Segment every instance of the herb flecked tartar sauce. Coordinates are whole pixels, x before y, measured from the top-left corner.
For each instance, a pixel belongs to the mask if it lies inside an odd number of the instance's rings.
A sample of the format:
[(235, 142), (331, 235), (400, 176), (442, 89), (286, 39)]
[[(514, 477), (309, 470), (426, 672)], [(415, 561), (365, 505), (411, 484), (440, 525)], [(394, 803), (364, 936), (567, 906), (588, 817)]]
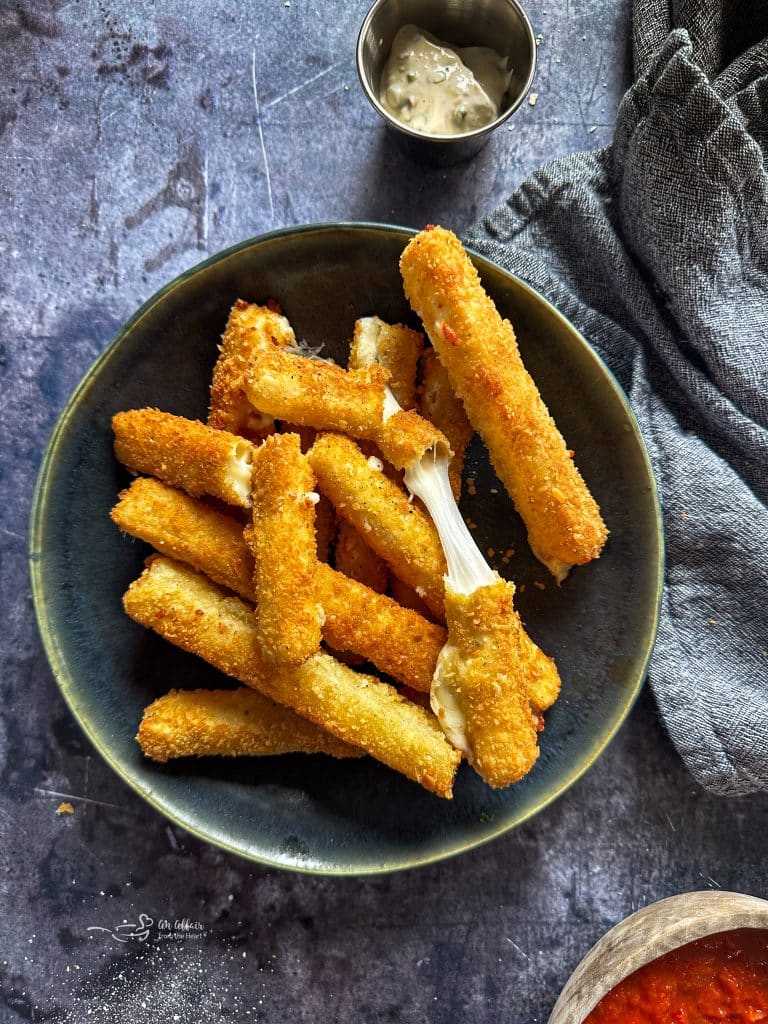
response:
[(414, 25), (405, 25), (395, 36), (389, 58), (382, 73), (379, 99), (386, 111), (413, 130), (431, 134), (456, 135), (487, 125), (498, 116), (504, 95), (510, 84), (512, 69), (508, 68), (508, 59), (489, 47), (452, 47)]

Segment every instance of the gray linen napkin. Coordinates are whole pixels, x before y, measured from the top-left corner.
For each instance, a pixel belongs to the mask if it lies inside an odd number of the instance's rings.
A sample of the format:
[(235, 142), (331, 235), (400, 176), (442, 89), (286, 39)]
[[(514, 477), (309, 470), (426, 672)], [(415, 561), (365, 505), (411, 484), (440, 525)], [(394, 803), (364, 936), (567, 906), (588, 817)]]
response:
[(666, 728), (691, 771), (702, 786), (724, 795), (768, 789), (768, 255), (768, 3), (731, 0), (636, 0), (634, 12), (634, 83), (621, 102), (613, 145), (599, 152), (568, 157), (544, 166), (500, 208), (468, 232), (467, 243), (529, 282), (555, 303), (598, 349), (625, 388), (647, 444), (661, 492), (667, 547), (667, 568), (660, 629), (649, 676)]

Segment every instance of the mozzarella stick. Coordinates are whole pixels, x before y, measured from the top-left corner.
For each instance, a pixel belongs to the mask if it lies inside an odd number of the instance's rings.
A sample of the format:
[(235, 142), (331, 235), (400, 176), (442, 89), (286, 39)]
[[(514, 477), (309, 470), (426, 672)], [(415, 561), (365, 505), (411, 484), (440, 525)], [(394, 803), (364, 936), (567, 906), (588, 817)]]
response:
[(271, 666), (264, 661), (251, 609), (237, 597), (230, 597), (204, 577), (171, 559), (156, 557), (123, 597), (127, 615), (186, 651), (197, 654), (219, 670), (258, 690), (270, 699), (292, 708), (339, 739), (368, 753), (440, 796), (452, 797), (452, 783), (462, 754), (449, 745), (433, 715), (398, 694), (393, 687), (372, 677), (356, 673), (325, 654), (317, 653), (298, 666)]
[[(459, 629), (457, 636), (452, 636), (448, 607), (448, 593), (453, 595), (454, 620), (462, 623), (456, 610), (459, 606), (469, 613), (475, 608), (493, 610), (493, 603), (484, 599), (483, 594), (493, 594), (503, 583), (498, 574), (487, 564), (462, 518), (450, 487), (447, 458), (426, 457), (405, 472), (405, 481), (410, 490), (424, 502), (438, 532), (445, 556), (448, 570), (445, 579), (446, 617), (450, 625), (443, 669), (439, 658), (432, 688), (433, 708), (436, 712), (441, 704), (448, 713), (459, 698), (452, 698), (453, 690), (460, 692), (464, 686), (462, 674), (463, 666), (467, 668), (468, 687), (480, 693), (493, 694), (492, 674), (503, 664), (486, 657), (489, 679), (480, 686), (479, 674), (483, 660), (461, 646), (467, 630)], [(507, 670), (523, 693), (532, 718), (538, 723), (540, 713), (554, 702), (559, 692), (560, 680), (555, 664), (541, 652), (526, 634), (512, 603), (513, 584), (504, 584), (506, 597), (498, 604), (503, 613), (486, 623), (476, 616), (475, 627), (493, 635), (501, 650), (516, 661)], [(443, 688), (445, 700), (435, 692), (442, 672), (452, 685)], [(452, 742), (456, 742), (444, 713), (441, 720)], [(502, 681), (498, 692), (501, 696), (510, 686)], [(528, 755), (522, 753), (520, 765)], [(518, 737), (524, 736), (520, 730), (515, 730)]]
[(478, 274), (454, 233), (434, 226), (414, 237), (401, 256), (400, 266), (407, 297), (423, 323), (454, 388), (463, 403), (470, 421), (484, 440), (494, 467), (526, 524), (531, 550), (560, 583), (572, 566), (582, 564), (598, 557), (608, 535), (598, 507), (577, 469), (566, 445), (521, 359), (511, 324), (502, 318), (482, 286)]
[(387, 590), (389, 575), (386, 563), (363, 539), (354, 527), (345, 520), (340, 520), (335, 548), (334, 563), (336, 570), (348, 577), (362, 583), (379, 594)]
[(375, 442), (387, 460), (399, 470), (419, 460), (430, 448), (449, 453), (450, 448), (444, 434), (413, 410), (405, 411), (400, 408), (387, 386), (390, 373), (376, 363), (359, 370), (346, 370), (326, 362), (288, 353), (273, 346), (253, 354), (245, 379), (245, 390), (252, 404), (276, 417), (303, 426), (344, 433), (356, 438)]
[(384, 388), (389, 375), (380, 367), (374, 366), (357, 371), (347, 371), (326, 361), (286, 352), (273, 345), (254, 352), (245, 375), (244, 384), (247, 396), (253, 406), (277, 418), (302, 426), (339, 430), (356, 437), (371, 437), (383, 420)]
[(154, 476), (195, 496), (208, 495), (247, 509), (251, 503), (251, 466), (255, 447), (243, 438), (182, 417), (147, 408), (118, 413), (111, 419), (115, 437), (115, 452), (117, 459), (133, 472)]
[(237, 300), (230, 313), (220, 347), (220, 354), (214, 369), (210, 394), (209, 425), (259, 442), (274, 431), (274, 418), (256, 410), (248, 400), (243, 389), (243, 378), (251, 357), (257, 349), (275, 345), (281, 348), (295, 345), (295, 336), (287, 319), (278, 312), (268, 307)]
[(136, 738), (145, 756), (159, 762), (190, 756), (269, 756), (290, 753), (323, 753), (338, 758), (362, 757), (361, 751), (339, 740), (289, 709), (273, 702), (250, 687), (231, 690), (174, 690), (156, 700), (145, 709)]
[(427, 620), (413, 610), (401, 607), (392, 598), (373, 592), (363, 584), (348, 578), (324, 565), (319, 565), (321, 599), (325, 613), (324, 638), (335, 650), (364, 654), (377, 668), (415, 690), (429, 692), (437, 658), (446, 638), (446, 629)]
[(454, 591), (449, 582), (446, 586), (446, 614), (448, 626), (448, 642), (439, 655), (432, 685), (431, 704), (446, 734), (455, 747), (463, 751), (474, 768), (489, 785), (499, 789), (520, 780), (532, 767), (538, 756), (536, 716), (532, 713), (525, 684), (517, 631), (511, 624), (514, 585), (498, 578), (495, 582), (478, 588), (467, 594)]
[[(315, 507), (315, 521), (317, 556), (320, 561), (328, 562), (335, 543), (337, 532), (337, 519), (332, 504), (323, 495), (319, 495), (319, 499)], [(308, 452), (317, 437), (317, 431), (310, 427), (305, 427), (284, 423), (280, 423), (280, 433), (294, 433), (299, 435), (302, 454)]]
[(377, 363), (390, 372), (389, 387), (396, 400), (404, 410), (415, 409), (417, 404), (417, 391), (416, 382), (418, 361), (423, 349), (424, 341), (422, 334), (401, 324), (390, 325), (377, 316), (359, 319), (355, 324), (349, 359), (349, 369), (360, 369)]
[[(124, 492), (112, 512), (112, 518), (123, 531), (148, 543), (164, 554), (187, 564), (254, 604), (257, 598), (253, 583), (253, 559), (244, 539), (242, 525), (236, 518), (150, 478), (139, 478)], [(333, 648), (360, 655), (385, 673), (417, 690), (428, 691), (438, 653), (445, 640), (445, 630), (412, 611), (321, 563), (317, 566), (320, 600), (326, 614), (322, 629), (324, 639)]]
[(257, 629), (265, 659), (274, 664), (299, 664), (320, 648), (322, 609), (318, 599), (317, 572), (318, 563), (315, 534), (315, 504), (318, 500), (313, 473), (306, 456), (302, 454), (298, 434), (273, 434), (255, 451), (252, 468), (252, 505), (253, 529), (245, 534), (254, 559), (254, 587), (258, 596)]
[(118, 504), (112, 509), (111, 518), (121, 530), (148, 543), (158, 551), (187, 564), (204, 573), (217, 583), (252, 601), (255, 593), (253, 584), (254, 562), (243, 536), (243, 525), (237, 518), (222, 512), (205, 501), (193, 498), (152, 478), (139, 478), (120, 494)]
[(474, 432), (460, 399), (456, 396), (446, 372), (437, 356), (434, 348), (428, 348), (423, 353), (420, 363), (421, 372), (420, 407), (422, 415), (436, 426), (446, 437), (454, 453), (449, 466), (449, 476), (454, 497), (459, 500), (462, 489), (462, 474), (466, 453)]
[(416, 589), (433, 613), (442, 620), (444, 595), (443, 577), (446, 565), (439, 537), (433, 523), (420, 507), (410, 502), (402, 490), (381, 471), (375, 461), (366, 457), (352, 440), (337, 434), (322, 434), (308, 454), (319, 488), (332, 502), (340, 516), (350, 522), (388, 564), (393, 573)]

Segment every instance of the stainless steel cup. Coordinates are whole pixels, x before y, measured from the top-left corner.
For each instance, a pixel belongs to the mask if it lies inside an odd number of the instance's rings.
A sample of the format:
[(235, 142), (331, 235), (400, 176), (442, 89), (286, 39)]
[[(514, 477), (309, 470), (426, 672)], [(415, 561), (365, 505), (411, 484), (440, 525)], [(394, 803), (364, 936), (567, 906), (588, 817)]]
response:
[[(488, 141), (491, 132), (509, 118), (524, 100), (534, 77), (536, 62), (536, 43), (531, 23), (517, 0), (376, 0), (362, 23), (357, 44), (357, 70), (364, 91), (369, 101), (388, 126), (409, 142), (413, 151), (442, 163), (453, 163), (472, 156)], [(380, 77), (390, 53), (395, 34), (405, 24), (415, 24), (445, 42), (460, 46), (489, 46), (508, 58), (513, 74), (498, 117), (486, 126), (455, 135), (439, 135), (416, 131), (390, 115), (379, 101)]]

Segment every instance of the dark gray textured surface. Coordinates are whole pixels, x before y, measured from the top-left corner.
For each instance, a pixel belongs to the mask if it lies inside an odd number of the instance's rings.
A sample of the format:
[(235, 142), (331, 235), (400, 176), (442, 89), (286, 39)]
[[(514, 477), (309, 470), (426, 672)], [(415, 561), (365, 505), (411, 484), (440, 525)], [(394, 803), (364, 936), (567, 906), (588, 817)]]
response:
[[(545, 158), (607, 142), (627, 62), (628, 4), (566, 0), (529, 5), (536, 30), (542, 35), (536, 106), (527, 105), (473, 162), (447, 171), (419, 168), (383, 132), (356, 85), (352, 44), (366, 4), (267, 0), (251, 6), (168, 2), (135, 6), (78, 0), (66, 5), (0, 4), (0, 370), (2, 377), (0, 564), (3, 609), (0, 738), (0, 1021), (367, 1021), (544, 1021), (569, 970), (604, 929), (651, 899), (688, 889), (718, 886), (767, 895), (768, 799), (722, 800), (703, 795), (684, 772), (645, 696), (606, 755), (564, 798), (524, 828), (484, 849), (417, 873), (344, 883), (255, 869), (186, 837), (152, 813), (90, 753), (56, 691), (36, 637), (25, 560), (25, 531), (34, 478), (46, 437), (71, 389), (120, 323), (157, 287), (204, 256), (261, 230), (301, 221), (367, 218), (415, 225), (438, 220), (459, 230), (497, 203)], [(104, 931), (145, 913), (155, 921), (149, 941), (119, 942)], [(158, 923), (186, 919), (201, 924), (201, 938), (159, 940)], [(55, 807), (70, 797), (75, 815), (56, 817)]]

